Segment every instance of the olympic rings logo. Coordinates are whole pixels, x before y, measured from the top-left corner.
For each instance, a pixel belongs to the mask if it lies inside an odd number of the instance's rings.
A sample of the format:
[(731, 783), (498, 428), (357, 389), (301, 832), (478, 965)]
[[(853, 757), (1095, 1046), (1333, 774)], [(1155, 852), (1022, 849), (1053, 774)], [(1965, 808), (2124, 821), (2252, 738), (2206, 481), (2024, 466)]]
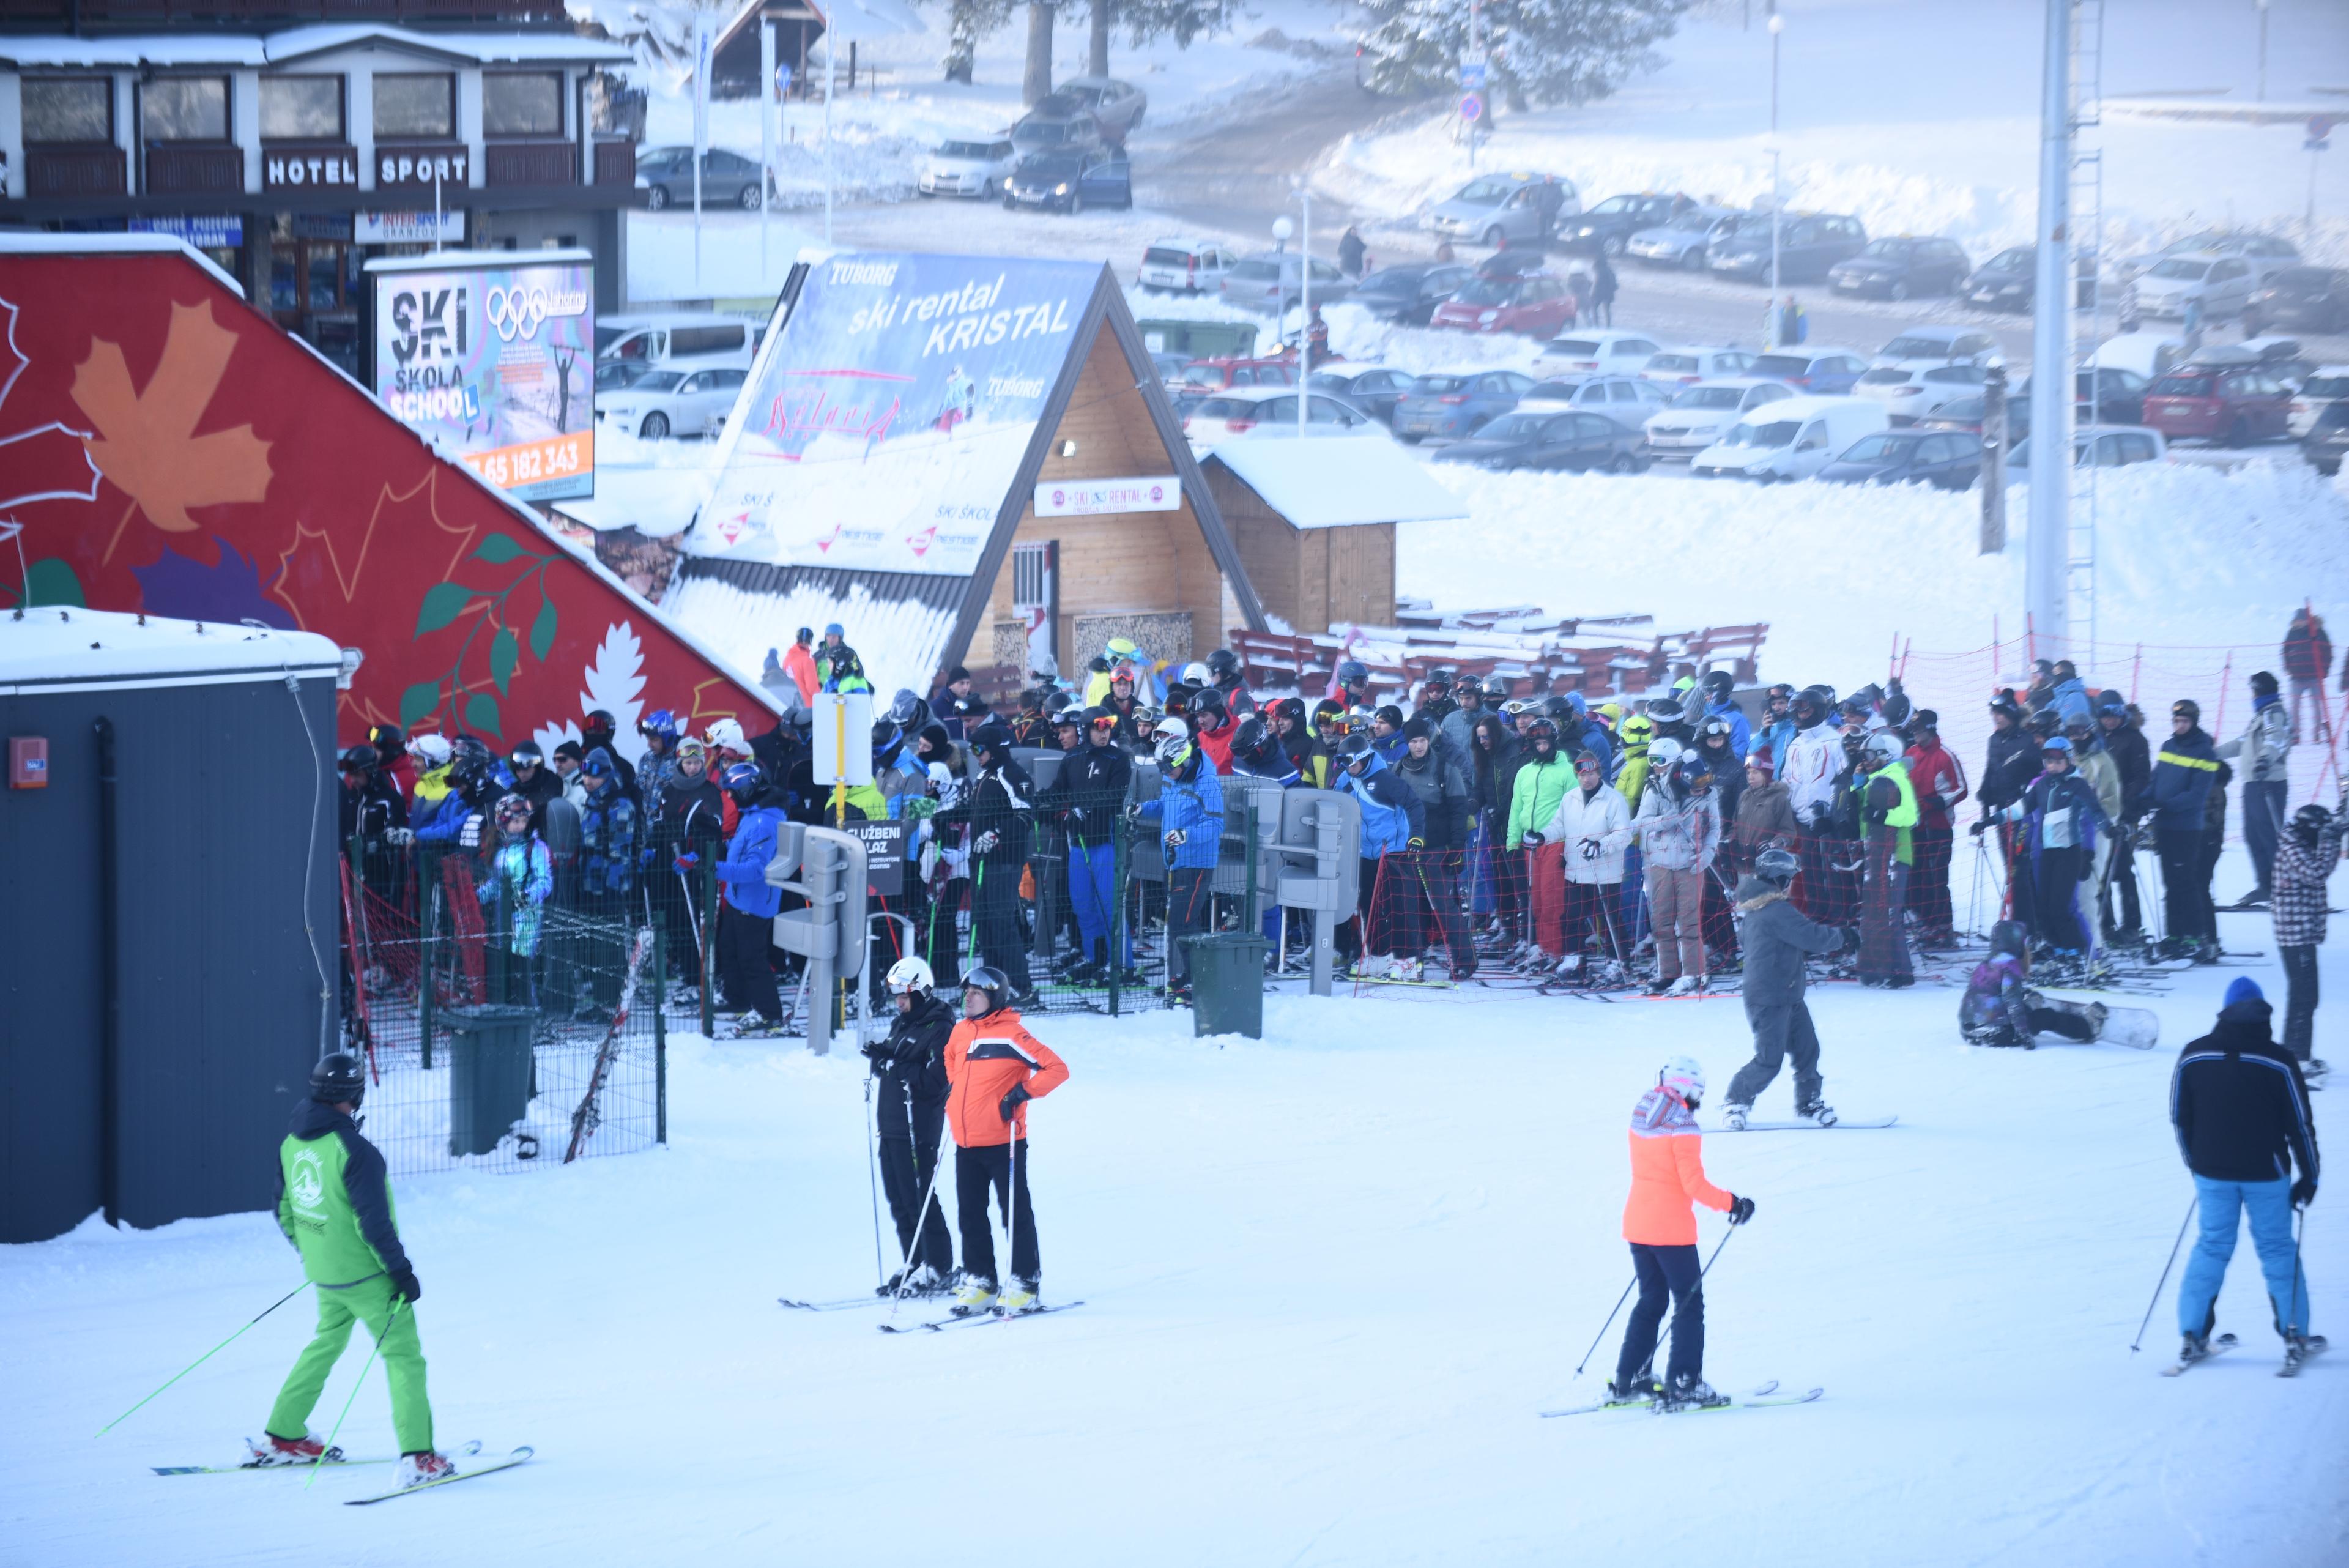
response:
[(582, 315), (587, 306), (585, 292), (572, 291), (552, 293), (542, 286), (511, 288), (490, 287), (484, 296), (484, 314), (502, 342), (512, 343), (518, 337), (534, 337), (547, 317)]

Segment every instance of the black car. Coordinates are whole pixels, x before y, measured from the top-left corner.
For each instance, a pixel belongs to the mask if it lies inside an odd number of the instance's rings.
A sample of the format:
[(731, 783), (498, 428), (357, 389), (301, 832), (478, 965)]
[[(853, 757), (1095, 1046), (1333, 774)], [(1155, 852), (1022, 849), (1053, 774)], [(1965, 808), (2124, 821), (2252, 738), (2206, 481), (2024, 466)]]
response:
[[(1936, 412), (1920, 417), (1910, 428), (1914, 432), (1955, 431), (1980, 437), (1986, 417), (1985, 396), (1974, 395), (1947, 402)], [(2031, 406), (2028, 399), (2011, 390), (2006, 402), (2010, 443), (2024, 439), (2030, 431)]]
[[(754, 212), (761, 205), (765, 183), (759, 163), (722, 149), (710, 148), (701, 155), (701, 198), (704, 207), (732, 206)], [(688, 147), (666, 147), (640, 151), (636, 166), (636, 182), (648, 210), (660, 211), (674, 205), (691, 206), (695, 195), (692, 150)]]
[(1452, 264), (1395, 265), (1382, 268), (1362, 278), (1349, 298), (1380, 319), (1426, 327), (1434, 309), (1475, 275), (1468, 266)]
[(2336, 401), (2327, 405), (2318, 412), (2314, 424), (2302, 442), (2302, 450), (2308, 460), (2321, 474), (2330, 477), (2339, 473), (2344, 453), (2349, 453), (2349, 401)]
[[(1868, 242), (1861, 220), (1848, 214), (1785, 213), (1778, 220), (1777, 251), (1780, 279), (1786, 284), (1824, 280), (1834, 266), (1861, 253)], [(1769, 285), (1773, 248), (1772, 225), (1768, 214), (1760, 214), (1751, 223), (1742, 224), (1733, 237), (1713, 247), (1707, 268), (1714, 275)]]
[(1856, 255), (1834, 265), (1827, 274), (1828, 283), (1839, 292), (1875, 296), (1898, 301), (1917, 296), (1951, 294), (1959, 291), (1971, 269), (1968, 257), (1953, 240), (1895, 236), (1875, 239)]
[(1076, 213), (1089, 207), (1133, 207), (1130, 165), (1123, 153), (1091, 146), (1068, 151), (1039, 154), (1021, 160), (1005, 182), (1004, 205), (1009, 209), (1027, 208)]
[(2249, 311), (2256, 311), (2266, 329), (2284, 328), (2327, 335), (2349, 332), (2349, 270), (2296, 265), (2271, 274), (2264, 286), (2252, 293)]
[(1413, 388), (1415, 379), (1411, 373), (1381, 367), (1340, 367), (1314, 371), (1307, 383), (1311, 390), (1335, 394), (1372, 414), (1378, 421), (1392, 426), (1397, 400)]
[(1567, 410), (1521, 409), (1496, 417), (1470, 438), (1451, 444), (1437, 454), (1436, 462), (1463, 462), (1491, 469), (1518, 469), (1634, 473), (1647, 467), (1643, 433), (1600, 415)]
[(1962, 299), (1975, 306), (2005, 310), (2029, 311), (2035, 296), (2035, 245), (2013, 246), (1995, 254), (1964, 280), (1960, 289)]
[(1587, 254), (1602, 251), (1609, 256), (1622, 256), (1631, 235), (1641, 231), (1663, 226), (1697, 207), (1695, 200), (1680, 192), (1645, 192), (1615, 195), (1578, 213), (1560, 219), (1557, 230), (1557, 244), (1567, 251)]
[(1983, 454), (1980, 438), (1961, 432), (1911, 430), (1878, 432), (1864, 437), (1819, 472), (1818, 478), (1827, 483), (1922, 483), (1958, 492), (1971, 487), (1980, 473)]

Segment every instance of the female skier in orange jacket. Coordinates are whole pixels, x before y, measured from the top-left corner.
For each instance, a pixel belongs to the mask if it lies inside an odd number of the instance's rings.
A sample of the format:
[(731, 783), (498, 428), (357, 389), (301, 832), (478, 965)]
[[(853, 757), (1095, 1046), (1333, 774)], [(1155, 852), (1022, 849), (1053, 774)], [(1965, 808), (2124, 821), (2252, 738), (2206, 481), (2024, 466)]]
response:
[[(1704, 1325), (1692, 1199), (1729, 1214), (1732, 1224), (1741, 1224), (1754, 1213), (1754, 1202), (1713, 1185), (1703, 1173), (1700, 1128), (1693, 1116), (1706, 1087), (1702, 1067), (1686, 1055), (1671, 1059), (1632, 1112), (1630, 1133), (1632, 1181), (1622, 1229), (1632, 1253), (1640, 1296), (1630, 1318), (1615, 1378), (1608, 1388), (1610, 1403), (1661, 1403), (1664, 1408), (1707, 1407), (1729, 1403), (1702, 1378)], [(1667, 1380), (1659, 1389), (1650, 1370), (1668, 1296), (1675, 1309)]]
[[(944, 1063), (949, 1085), (947, 1119), (956, 1145), (957, 1212), (963, 1244), (964, 1281), (951, 1309), (959, 1317), (994, 1309), (1009, 1314), (1034, 1310), (1039, 1303), (1040, 1265), (1029, 1189), (1025, 1103), (1065, 1083), (1070, 1074), (1063, 1061), (1023, 1027), (1019, 1013), (1007, 1004), (1011, 984), (1000, 970), (983, 966), (964, 976), (964, 1020), (957, 1024), (944, 1050)], [(988, 1209), (990, 1189), (996, 1195), (1011, 1238), (1010, 1274), (999, 1299), (994, 1246)]]

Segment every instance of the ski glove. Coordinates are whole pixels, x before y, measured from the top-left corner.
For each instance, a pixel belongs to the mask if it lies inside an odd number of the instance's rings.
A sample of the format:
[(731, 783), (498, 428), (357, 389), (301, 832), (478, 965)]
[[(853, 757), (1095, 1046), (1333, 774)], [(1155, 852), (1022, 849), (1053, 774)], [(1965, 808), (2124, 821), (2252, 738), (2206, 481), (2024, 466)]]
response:
[(993, 830), (988, 830), (980, 834), (975, 842), (974, 847), (978, 853), (984, 855), (991, 852), (997, 846), (999, 841), (999, 835)]
[(1755, 1209), (1754, 1200), (1748, 1197), (1733, 1195), (1733, 1201), (1727, 1216), (1733, 1225), (1741, 1225), (1750, 1220)]
[(1992, 825), (1987, 819), (1977, 821), (1967, 829), (1971, 836), (1981, 837)]
[(1414, 836), (1409, 839), (1407, 845), (1408, 849), (1416, 850), (1423, 848), (1425, 845), (1424, 838)]
[(1599, 856), (1601, 846), (1599, 840), (1593, 836), (1587, 836), (1580, 841), (1580, 854), (1585, 860), (1594, 860)]
[(390, 1280), (398, 1298), (411, 1303), (420, 1299), (420, 1286), (412, 1267), (403, 1267), (390, 1272)]
[(1520, 841), (1523, 846), (1529, 848), (1539, 848), (1545, 842), (1543, 834), (1529, 831), (1523, 834)]
[(697, 853), (688, 851), (680, 853), (674, 857), (673, 864), (676, 869), (681, 873), (692, 870), (698, 864), (698, 857)]
[(1163, 842), (1166, 847), (1173, 847), (1182, 846), (1186, 842), (1186, 834), (1185, 830), (1177, 828), (1167, 831), (1164, 835)]
[(2316, 1179), (2312, 1176), (2303, 1176), (2294, 1183), (2290, 1191), (2290, 1202), (2294, 1209), (2304, 1209), (2312, 1203), (2317, 1189)]
[(395, 827), (387, 830), (385, 836), (387, 843), (394, 846), (407, 846), (414, 842), (415, 836), (411, 829), (401, 827)]
[(1003, 1096), (999, 1107), (1002, 1118), (1008, 1125), (1012, 1123), (1019, 1107), (1032, 1097), (1024, 1085), (1016, 1085)]

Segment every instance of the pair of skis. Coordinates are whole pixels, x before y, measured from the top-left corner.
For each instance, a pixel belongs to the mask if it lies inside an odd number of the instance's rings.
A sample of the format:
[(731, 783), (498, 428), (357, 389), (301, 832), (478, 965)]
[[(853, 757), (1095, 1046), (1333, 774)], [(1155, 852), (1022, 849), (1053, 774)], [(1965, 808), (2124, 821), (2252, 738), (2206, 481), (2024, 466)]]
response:
[[(881, 1332), (894, 1334), (942, 1331), (956, 1327), (1050, 1314), (1085, 1304), (1081, 1300), (1008, 1314), (992, 1310), (976, 1314), (899, 1324), (887, 1323), (876, 1325)], [(857, 1297), (822, 1302), (778, 1297), (779, 1303), (788, 1309), (823, 1313), (880, 1305), (889, 1301), (890, 1297)]]
[(1656, 1400), (1602, 1400), (1587, 1405), (1538, 1411), (1542, 1419), (1611, 1411), (1639, 1410), (1657, 1414), (1707, 1414), (1731, 1410), (1785, 1407), (1816, 1402), (1824, 1397), (1824, 1387), (1814, 1387), (1801, 1393), (1778, 1393), (1779, 1383), (1774, 1379), (1760, 1386), (1751, 1393), (1723, 1405), (1668, 1409)]
[[(2274, 1376), (2288, 1378), (2296, 1376), (2309, 1359), (2328, 1348), (2323, 1336), (2312, 1336), (2302, 1341), (2287, 1345), (2284, 1361)], [(2189, 1361), (2182, 1360), (2162, 1369), (2162, 1376), (2173, 1377), (2181, 1376), (2193, 1367), (2240, 1346), (2237, 1336), (2230, 1333), (2220, 1334), (2210, 1340), (2207, 1353)]]
[[(469, 1468), (462, 1466), (440, 1478), (365, 1497), (344, 1500), (350, 1506), (365, 1506), (514, 1468), (529, 1460), (535, 1452), (531, 1446), (514, 1448), (508, 1455)], [(308, 1471), (319, 1468), (317, 1464), (266, 1465), (250, 1463), (222, 1467), (202, 1466), (152, 1467), (159, 1476), (230, 1473), (269, 1470)], [(337, 1459), (323, 1462), (332, 1468), (396, 1463), (390, 1458)], [(452, 1457), (461, 1459), (478, 1455), (482, 1445), (478, 1439), (467, 1443)]]

